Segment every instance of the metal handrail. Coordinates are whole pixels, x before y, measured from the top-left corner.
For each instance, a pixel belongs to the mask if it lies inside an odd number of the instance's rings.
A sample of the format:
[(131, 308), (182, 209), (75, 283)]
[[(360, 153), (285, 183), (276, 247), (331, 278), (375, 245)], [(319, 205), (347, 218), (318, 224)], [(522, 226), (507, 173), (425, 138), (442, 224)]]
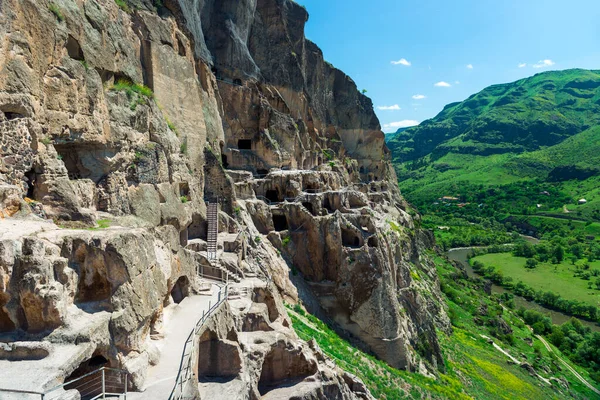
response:
[[(86, 387), (85, 390), (100, 391), (93, 399), (104, 399), (108, 396), (121, 396), (125, 399), (127, 398), (128, 384), (128, 374), (126, 371), (118, 369), (106, 367), (102, 367), (70, 381), (63, 383), (43, 392), (15, 389), (8, 389), (0, 388), (0, 393), (6, 393), (27, 394), (40, 396), (40, 400), (49, 400), (52, 392), (55, 392), (60, 389), (63, 389), (95, 374), (101, 373), (101, 379), (92, 383), (93, 385)], [(123, 390), (120, 392), (111, 392), (106, 390), (107, 388), (106, 372), (115, 372), (124, 377), (123, 386)], [(108, 380), (108, 382), (112, 389), (116, 388), (113, 383), (121, 383)], [(83, 385), (91, 383), (89, 382), (84, 382)], [(99, 384), (99, 386), (93, 386)], [(78, 390), (76, 387), (74, 390)]]
[(190, 382), (193, 381), (192, 359), (197, 358), (198, 349), (197, 342), (195, 339), (202, 327), (215, 311), (218, 308), (225, 302), (229, 295), (228, 285), (225, 285), (224, 292), (222, 296), (223, 288), (219, 288), (218, 297), (218, 301), (212, 307), (209, 301), (209, 310), (203, 313), (202, 317), (197, 321), (195, 326), (185, 343), (178, 373), (175, 384), (169, 397), (169, 400), (182, 400), (184, 397), (185, 390)]

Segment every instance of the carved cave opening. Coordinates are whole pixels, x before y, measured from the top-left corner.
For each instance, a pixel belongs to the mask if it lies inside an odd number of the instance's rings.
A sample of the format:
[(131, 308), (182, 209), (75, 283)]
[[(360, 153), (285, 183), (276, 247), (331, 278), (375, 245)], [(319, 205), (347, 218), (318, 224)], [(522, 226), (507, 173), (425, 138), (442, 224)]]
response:
[(277, 203), (282, 202), (282, 200), (277, 190), (267, 190), (265, 194), (265, 196), (270, 202)]
[(201, 336), (199, 340), (198, 365), (198, 379), (200, 382), (211, 381), (225, 381), (233, 379), (239, 374), (242, 368), (242, 362), (239, 349), (235, 342), (230, 342), (219, 339), (217, 334), (211, 330), (207, 330)]
[(67, 170), (69, 179), (73, 180), (82, 179), (90, 179), (97, 184), (109, 174), (113, 169), (112, 160), (118, 151), (109, 147), (83, 146), (72, 144), (60, 145), (56, 144), (54, 147)]
[(171, 296), (174, 302), (177, 304), (181, 303), (184, 299), (190, 295), (190, 284), (189, 279), (185, 276), (181, 276), (176, 282), (173, 287), (171, 291)]
[(35, 189), (36, 179), (37, 175), (33, 169), (25, 173), (25, 177), (27, 178), (28, 186), (26, 197), (30, 198), (35, 200)]
[(184, 197), (188, 198), (189, 201), (190, 199), (190, 190), (188, 182), (180, 182), (179, 185), (179, 193), (180, 197)]
[(266, 169), (258, 169), (257, 171), (257, 175), (261, 176), (265, 176), (268, 175), (269, 171)]
[[(69, 385), (65, 385), (65, 390), (76, 390), (80, 392), (81, 398), (83, 400), (93, 399), (102, 394), (102, 388), (100, 383), (101, 375), (98, 373), (84, 378)], [(75, 379), (80, 378), (89, 373), (104, 367), (111, 368), (111, 363), (101, 352), (95, 351), (91, 358), (81, 363), (69, 376), (65, 378), (65, 383)], [(107, 378), (106, 387), (107, 391), (116, 391), (119, 387), (113, 386), (113, 382), (109, 383)]]
[(83, 52), (79, 43), (73, 36), (69, 35), (67, 41), (66, 46), (69, 57), (76, 60), (82, 61), (86, 60), (85, 59)]
[(223, 154), (221, 155), (221, 159), (223, 167), (223, 168), (227, 169), (229, 166), (228, 159), (227, 155)]
[(75, 300), (75, 304), (85, 310), (92, 312), (104, 310), (109, 311), (111, 307), (110, 302), (110, 298), (112, 294), (112, 286), (108, 279), (107, 263), (103, 256), (97, 253), (93, 250), (88, 251), (84, 245), (76, 250), (76, 263), (75, 268), (79, 275), (79, 280)]
[(186, 228), (182, 230), (179, 235), (180, 237), (180, 244), (182, 247), (186, 247), (188, 244), (189, 233), (189, 229), (187, 228)]
[(238, 140), (238, 149), (241, 150), (251, 150), (252, 148), (252, 140), (246, 139), (242, 139)]
[(350, 229), (345, 228), (341, 227), (342, 235), (342, 242), (343, 246), (347, 247), (358, 248), (360, 247), (360, 239), (354, 231)]
[(378, 241), (377, 236), (373, 235), (374, 236), (369, 237), (368, 242), (367, 241), (369, 247), (378, 247)]
[(289, 229), (289, 226), (288, 221), (286, 216), (282, 214), (273, 214), (273, 224), (276, 231), (279, 232), (284, 231)]
[(302, 202), (303, 207), (307, 209), (311, 214), (311, 215), (316, 216), (315, 211), (313, 206), (312, 203), (308, 202)]
[(334, 212), (334, 210), (332, 208), (331, 203), (328, 197), (325, 197), (323, 203), (323, 208), (325, 208), (329, 213)]
[(3, 305), (1, 301), (0, 304), (0, 333), (5, 332), (9, 332), (14, 331), (16, 327), (15, 325), (4, 308), (4, 303)]
[(267, 393), (279, 387), (292, 387), (317, 371), (316, 364), (307, 360), (299, 350), (286, 348), (284, 343), (280, 342), (277, 347), (275, 347), (268, 353), (263, 362), (258, 387), (260, 393), (263, 397)]

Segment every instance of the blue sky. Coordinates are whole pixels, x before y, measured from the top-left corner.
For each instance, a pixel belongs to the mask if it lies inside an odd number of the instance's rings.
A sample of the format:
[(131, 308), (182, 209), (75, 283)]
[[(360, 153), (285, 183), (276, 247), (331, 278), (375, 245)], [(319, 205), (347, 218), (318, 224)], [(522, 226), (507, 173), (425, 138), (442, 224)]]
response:
[(448, 103), (460, 101), (492, 84), (510, 82), (542, 71), (573, 68), (600, 69), (600, 0), (327, 0), (298, 0), (309, 12), (310, 18), (306, 28), (306, 36), (322, 48), (326, 59), (352, 77), (360, 89), (365, 89), (373, 101), (384, 131), (391, 132), (402, 126), (413, 124), (435, 116)]

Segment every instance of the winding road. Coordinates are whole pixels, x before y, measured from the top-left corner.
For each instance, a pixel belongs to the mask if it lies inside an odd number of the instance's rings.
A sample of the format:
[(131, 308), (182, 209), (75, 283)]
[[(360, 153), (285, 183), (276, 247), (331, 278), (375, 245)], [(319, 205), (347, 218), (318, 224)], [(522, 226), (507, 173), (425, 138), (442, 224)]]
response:
[[(575, 370), (567, 363), (561, 358), (557, 357), (557, 358), (572, 374), (586, 386), (596, 394), (600, 395), (600, 391), (593, 386), (586, 380)], [(537, 339), (539, 339), (543, 344), (549, 352), (553, 352), (553, 350), (545, 339), (539, 335), (535, 335)]]

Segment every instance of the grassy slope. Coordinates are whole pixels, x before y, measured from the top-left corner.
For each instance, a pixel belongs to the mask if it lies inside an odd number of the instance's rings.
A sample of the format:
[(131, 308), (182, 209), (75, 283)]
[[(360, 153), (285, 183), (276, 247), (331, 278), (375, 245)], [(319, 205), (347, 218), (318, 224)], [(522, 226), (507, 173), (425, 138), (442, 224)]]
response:
[(544, 146), (553, 145), (600, 122), (600, 93), (597, 89), (600, 85), (600, 71), (574, 70), (546, 72), (511, 83), (491, 86), (472, 96), (463, 102), (449, 104), (438, 116), (389, 139), (389, 146), (395, 155), (402, 158), (397, 162), (417, 159), (432, 152), (437, 153), (454, 152), (476, 154), (504, 153), (509, 152), (517, 153), (523, 150), (532, 151)]
[[(467, 186), (475, 185), (494, 186), (555, 176), (557, 167), (600, 168), (600, 71), (568, 70), (544, 73), (509, 84), (492, 86), (462, 102), (449, 105), (435, 118), (399, 134), (388, 137), (388, 145), (391, 149), (403, 191), (409, 199), (417, 204), (446, 195), (454, 195)], [(587, 198), (590, 202), (582, 213), (587, 216), (600, 208), (600, 178), (596, 176), (583, 181), (568, 181), (550, 184), (573, 197), (569, 208), (576, 209), (574, 202), (580, 198)]]
[[(573, 277), (575, 267), (569, 263), (565, 262), (555, 265), (548, 263), (540, 263), (537, 268), (530, 270), (525, 268), (526, 258), (516, 257), (509, 253), (499, 253), (495, 254), (487, 254), (473, 258), (471, 261), (479, 261), (488, 266), (494, 266), (506, 276), (512, 277), (515, 282), (521, 281), (531, 287), (537, 290), (551, 291), (561, 295), (564, 299), (581, 301), (591, 305), (598, 306), (600, 301), (600, 292), (596, 290), (588, 289), (588, 282), (578, 277)], [(592, 269), (600, 269), (600, 261), (597, 261), (589, 263)]]
[[(300, 314), (290, 310), (294, 328), (300, 337), (306, 340), (315, 339), (323, 351), (342, 368), (360, 377), (377, 399), (426, 398), (453, 399), (469, 398), (478, 399), (538, 399), (593, 398), (592, 394), (571, 375), (554, 367), (549, 355), (539, 342), (532, 348), (523, 339), (532, 337), (531, 332), (513, 312), (498, 305), (497, 301), (488, 297), (474, 283), (458, 278), (455, 267), (438, 257), (434, 257), (441, 277), (455, 331), (450, 336), (440, 333), (440, 339), (446, 362), (447, 374), (441, 374), (437, 380), (428, 379), (420, 375), (397, 370), (354, 348), (342, 339), (318, 319), (297, 308)], [(506, 357), (492, 347), (478, 333), (493, 336), (488, 327), (475, 324), (473, 315), (481, 304), (485, 304), (490, 311), (478, 319), (492, 320), (501, 314), (514, 330), (512, 343), (493, 340), (515, 357), (523, 353), (531, 364), (540, 363), (553, 370), (550, 376), (563, 377), (570, 383), (570, 392), (540, 385), (540, 380), (530, 376), (523, 368), (507, 363)], [(587, 378), (587, 373), (578, 367), (578, 372)]]

